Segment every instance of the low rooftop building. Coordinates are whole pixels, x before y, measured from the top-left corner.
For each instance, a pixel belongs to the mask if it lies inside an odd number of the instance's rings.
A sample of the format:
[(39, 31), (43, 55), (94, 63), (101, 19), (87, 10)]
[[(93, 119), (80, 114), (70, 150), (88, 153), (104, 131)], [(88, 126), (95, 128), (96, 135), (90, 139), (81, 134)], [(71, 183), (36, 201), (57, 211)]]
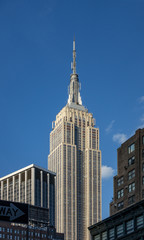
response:
[(91, 240), (144, 240), (144, 200), (141, 201), (115, 214), (107, 218), (100, 222), (89, 227), (89, 229), (91, 236)]

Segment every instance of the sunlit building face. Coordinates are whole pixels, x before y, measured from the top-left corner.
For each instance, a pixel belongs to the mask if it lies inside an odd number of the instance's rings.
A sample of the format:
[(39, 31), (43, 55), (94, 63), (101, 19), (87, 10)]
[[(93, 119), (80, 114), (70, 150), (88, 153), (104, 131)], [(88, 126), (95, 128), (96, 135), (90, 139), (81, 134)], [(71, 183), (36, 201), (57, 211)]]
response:
[(92, 115), (82, 104), (79, 89), (79, 81), (77, 73), (76, 75), (75, 48), (75, 40), (73, 46), (73, 63), (72, 67), (73, 71), (71, 75), (68, 102), (66, 106), (59, 112), (53, 125), (52, 131), (50, 134), (50, 153), (48, 157), (48, 169), (56, 172), (56, 227), (58, 232), (64, 232), (65, 238), (67, 240), (86, 240), (90, 239), (89, 232), (87, 227), (101, 220), (101, 152), (99, 149), (99, 129), (95, 127), (95, 120)]

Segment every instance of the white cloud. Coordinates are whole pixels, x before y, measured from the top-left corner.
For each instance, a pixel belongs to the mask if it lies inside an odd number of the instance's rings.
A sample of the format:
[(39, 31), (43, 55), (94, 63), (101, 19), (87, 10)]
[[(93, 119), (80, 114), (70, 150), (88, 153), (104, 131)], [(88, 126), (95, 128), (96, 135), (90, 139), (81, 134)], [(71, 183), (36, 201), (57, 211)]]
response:
[(144, 128), (144, 123), (140, 125), (139, 124), (138, 129), (140, 129)]
[(105, 130), (108, 134), (111, 130), (115, 121), (116, 120), (112, 120), (108, 126)]
[(141, 123), (137, 128), (139, 129), (140, 127), (141, 129), (144, 128), (144, 113), (140, 119)]
[(114, 169), (111, 167), (109, 167), (105, 165), (103, 166), (102, 167), (102, 178), (109, 178), (113, 176), (114, 174)]
[(144, 96), (141, 96), (139, 99), (139, 103), (144, 103)]
[(126, 134), (120, 133), (116, 133), (118, 134), (114, 134), (113, 137), (113, 141), (118, 143), (121, 144), (127, 140), (127, 138)]
[(144, 123), (144, 113), (140, 119), (140, 121)]

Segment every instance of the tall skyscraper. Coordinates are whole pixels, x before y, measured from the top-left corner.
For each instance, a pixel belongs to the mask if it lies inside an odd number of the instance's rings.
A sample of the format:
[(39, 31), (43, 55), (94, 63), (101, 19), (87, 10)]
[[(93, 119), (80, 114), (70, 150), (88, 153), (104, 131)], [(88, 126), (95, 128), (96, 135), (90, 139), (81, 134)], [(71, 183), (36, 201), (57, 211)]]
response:
[(76, 72), (76, 60), (75, 41), (73, 41), (73, 61), (72, 66), (73, 72), (70, 79), (69, 95), (67, 105), (60, 111), (56, 117), (50, 137), (50, 153), (48, 157), (48, 169), (56, 172), (56, 228), (58, 232), (64, 232), (65, 240), (86, 240), (90, 239), (88, 228), (91, 225), (101, 220), (101, 152), (99, 149), (99, 129), (94, 127), (95, 125), (95, 120), (92, 115), (82, 104), (79, 88), (80, 88), (78, 76)]

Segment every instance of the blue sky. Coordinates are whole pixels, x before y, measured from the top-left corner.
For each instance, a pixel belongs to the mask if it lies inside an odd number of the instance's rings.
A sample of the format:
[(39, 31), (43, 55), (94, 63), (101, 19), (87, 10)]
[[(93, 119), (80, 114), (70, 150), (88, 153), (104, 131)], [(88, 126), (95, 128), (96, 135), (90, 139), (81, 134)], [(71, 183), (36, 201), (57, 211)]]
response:
[(116, 174), (117, 164), (117, 149), (120, 145), (120, 143), (132, 135), (139, 126), (144, 127), (144, 0), (122, 0), (112, 1), (94, 0), (84, 1), (49, 0), (25, 0), (21, 1), (17, 0), (0, 0), (0, 159), (1, 163), (0, 176), (3, 176), (30, 164), (34, 163), (43, 167), (47, 168), (47, 158), (49, 151), (49, 136), (51, 129), (51, 124), (57, 114), (67, 102), (68, 96), (68, 86), (70, 81), (72, 54), (72, 43), (74, 35), (76, 39), (77, 61), (77, 71), (82, 88), (81, 93), (83, 103), (93, 115), (96, 120), (96, 126), (100, 128), (100, 148), (102, 152), (103, 178), (102, 182), (103, 218), (108, 217), (109, 213), (109, 204), (113, 195), (113, 180), (112, 175)]

